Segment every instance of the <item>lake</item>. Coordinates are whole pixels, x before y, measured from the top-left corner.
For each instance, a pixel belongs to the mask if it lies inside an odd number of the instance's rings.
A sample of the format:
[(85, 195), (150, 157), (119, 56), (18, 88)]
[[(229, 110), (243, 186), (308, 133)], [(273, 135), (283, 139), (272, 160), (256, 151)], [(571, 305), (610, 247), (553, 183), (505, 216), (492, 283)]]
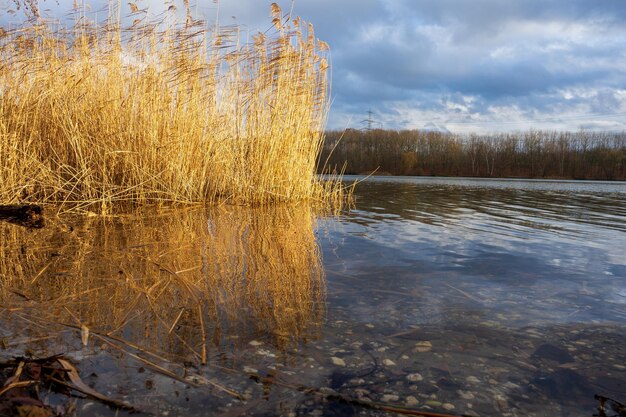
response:
[[(106, 396), (128, 402), (146, 415), (255, 415), (376, 416), (407, 409), (454, 415), (489, 416), (592, 416), (597, 410), (596, 394), (626, 403), (626, 183), (600, 182), (373, 177), (366, 179), (346, 176), (345, 181), (362, 180), (357, 187), (355, 207), (338, 216), (325, 215), (304, 206), (257, 209), (230, 207), (178, 209), (146, 209), (137, 214), (106, 217), (67, 215), (48, 218), (44, 229), (31, 230), (0, 223), (0, 276), (4, 281), (0, 296), (1, 360), (22, 355), (40, 357), (61, 354), (75, 364), (84, 382)], [(95, 399), (74, 399), (78, 416), (123, 416)], [(51, 393), (44, 395), (49, 403), (67, 408), (65, 395)]]

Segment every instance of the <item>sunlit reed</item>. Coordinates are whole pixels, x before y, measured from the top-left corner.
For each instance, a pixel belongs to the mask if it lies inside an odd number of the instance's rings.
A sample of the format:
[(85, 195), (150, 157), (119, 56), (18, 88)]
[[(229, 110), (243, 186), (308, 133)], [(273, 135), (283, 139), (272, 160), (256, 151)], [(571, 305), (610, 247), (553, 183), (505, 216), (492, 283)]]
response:
[(106, 24), (91, 22), (81, 16), (72, 28), (64, 29), (37, 21), (16, 30), (2, 31), (0, 42), (0, 203), (51, 202), (69, 208), (108, 213), (122, 202), (138, 205), (160, 203), (224, 202), (245, 205), (264, 205), (282, 202), (341, 202), (344, 192), (339, 181), (324, 181), (315, 174), (328, 107), (328, 45), (316, 38), (312, 27), (272, 6), (273, 30), (255, 35), (249, 45), (239, 42), (243, 37), (238, 27), (219, 27), (187, 17), (185, 24), (176, 24), (170, 15), (153, 24), (138, 18), (126, 29), (113, 17)]

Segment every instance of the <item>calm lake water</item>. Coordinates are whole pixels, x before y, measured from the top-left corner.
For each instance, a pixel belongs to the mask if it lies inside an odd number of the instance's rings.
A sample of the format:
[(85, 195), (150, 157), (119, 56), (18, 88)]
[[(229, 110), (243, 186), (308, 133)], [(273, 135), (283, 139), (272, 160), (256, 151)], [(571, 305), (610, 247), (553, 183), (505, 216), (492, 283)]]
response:
[[(389, 415), (366, 405), (374, 404), (457, 415), (503, 416), (593, 416), (597, 406), (594, 393), (626, 403), (626, 183), (374, 177), (357, 185), (355, 208), (337, 217), (317, 215), (308, 206), (259, 210), (230, 207), (211, 209), (162, 210), (109, 218), (70, 216), (51, 218), (43, 230), (30, 230), (0, 223), (1, 254), (0, 331), (3, 361), (26, 353), (38, 357), (61, 353), (74, 362), (85, 382), (106, 396), (127, 401), (147, 415), (316, 415), (320, 416)], [(77, 399), (77, 416), (113, 416), (117, 412), (92, 399)], [(47, 400), (65, 406), (68, 398), (50, 393)], [(347, 404), (327, 396), (357, 399), (361, 404)], [(80, 326), (91, 330), (84, 346)]]

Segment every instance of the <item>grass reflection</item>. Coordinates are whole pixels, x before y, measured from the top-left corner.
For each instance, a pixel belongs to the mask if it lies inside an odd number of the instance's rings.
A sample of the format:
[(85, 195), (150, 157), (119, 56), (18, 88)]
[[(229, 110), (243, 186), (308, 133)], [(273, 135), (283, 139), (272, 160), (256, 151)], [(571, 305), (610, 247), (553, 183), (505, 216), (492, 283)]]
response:
[(30, 230), (7, 224), (0, 224), (0, 276), (3, 282), (0, 291), (0, 303), (8, 313), (3, 324), (27, 325), (38, 333), (49, 331), (59, 323), (88, 327), (92, 334), (108, 334), (139, 345), (148, 350), (187, 360), (205, 362), (213, 349), (245, 343), (253, 338), (265, 338), (280, 348), (288, 348), (315, 335), (324, 316), (325, 282), (318, 248), (314, 234), (315, 217), (309, 206), (256, 208), (237, 207), (193, 210), (171, 210), (108, 218), (94, 217), (66, 218), (39, 230)]

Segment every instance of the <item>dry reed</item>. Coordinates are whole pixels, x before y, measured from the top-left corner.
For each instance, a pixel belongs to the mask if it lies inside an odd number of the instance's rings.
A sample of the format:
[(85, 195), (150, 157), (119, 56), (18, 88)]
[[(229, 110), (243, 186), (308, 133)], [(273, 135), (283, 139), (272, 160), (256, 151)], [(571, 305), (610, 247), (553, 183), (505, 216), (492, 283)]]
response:
[(155, 24), (136, 19), (131, 27), (123, 28), (119, 20), (110, 18), (106, 24), (90, 22), (81, 17), (70, 30), (35, 23), (13, 31), (3, 31), (0, 41), (0, 203), (28, 202), (61, 204), (66, 207), (107, 213), (124, 202), (138, 205), (156, 203), (224, 202), (243, 205), (261, 205), (299, 201), (342, 202), (344, 190), (338, 180), (324, 181), (315, 174), (328, 107), (328, 46), (315, 38), (312, 26), (283, 15), (278, 6), (272, 5), (273, 31), (255, 36), (250, 44), (239, 44), (240, 34), (237, 27), (218, 28), (188, 17), (184, 24), (175, 24), (167, 17)]

